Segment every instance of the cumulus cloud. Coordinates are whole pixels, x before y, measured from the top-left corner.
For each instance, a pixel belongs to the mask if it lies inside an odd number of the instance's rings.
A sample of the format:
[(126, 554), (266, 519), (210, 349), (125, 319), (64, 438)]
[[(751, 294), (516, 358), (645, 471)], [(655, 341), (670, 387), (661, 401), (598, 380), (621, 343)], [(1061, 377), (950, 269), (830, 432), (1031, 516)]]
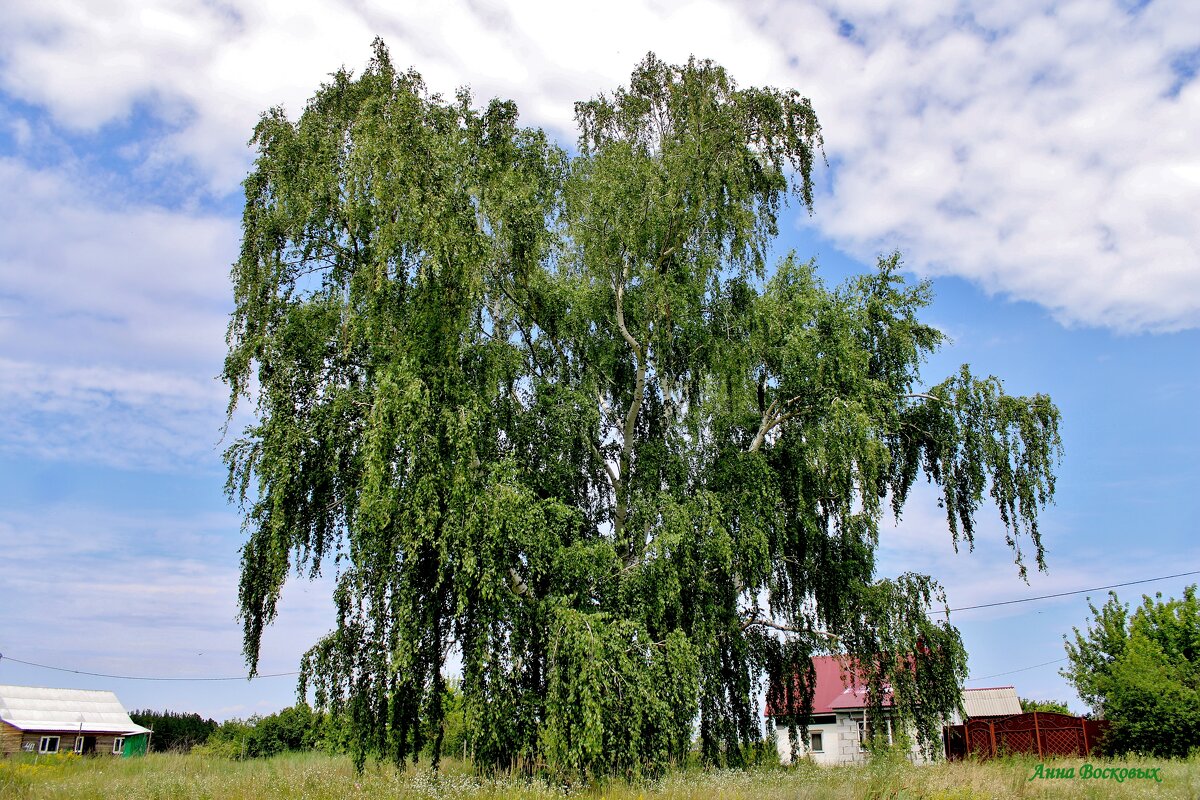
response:
[(49, 109), (60, 125), (87, 131), (127, 117), (139, 104), (176, 128), (162, 144), (168, 153), (195, 161), (211, 175), (214, 188), (226, 190), (241, 178), (248, 162), (244, 144), (259, 113), (277, 104), (297, 114), (317, 86), (341, 66), (361, 70), (375, 35), (384, 37), (396, 65), (417, 67), (433, 90), (446, 94), (468, 84), (482, 100), (495, 96), (517, 99), (527, 119), (571, 137), (574, 101), (616, 86), (648, 50), (679, 61), (691, 54), (721, 54), (725, 63), (750, 80), (761, 81), (781, 65), (776, 48), (764, 42), (752, 22), (730, 5), (714, 0), (656, 5), (627, 0), (602, 7), (572, 7), (541, 1), (508, 6), (484, 0), (451, 0), (433, 7), (360, 0), (345, 3), (323, 0), (209, 3), (198, 0), (115, 0), (102, 4), (49, 0), (44, 3), (0, 10), (0, 40), (9, 54), (0, 70), (0, 87), (21, 100)]
[(1200, 45), (1199, 26), (1183, 24), (1196, 10), (1158, 2), (1133, 15), (1112, 4), (1003, 5), (974, 16), (964, 6), (934, 12), (921, 4), (854, 4), (826, 9), (842, 30), (844, 42), (832, 44), (840, 75), (822, 66), (821, 54), (797, 46), (798, 73), (810, 72), (825, 89), (817, 107), (826, 109), (827, 144), (838, 167), (811, 223), (846, 250), (864, 259), (897, 247), (906, 253), (909, 265), (926, 274), (966, 276), (993, 292), (1042, 304), (1064, 323), (1102, 326), (1124, 331), (1162, 331), (1194, 327), (1200, 320), (1200, 237), (1187, 218), (1200, 199), (1197, 164), (1200, 151), (1189, 139), (1200, 114), (1200, 87), (1178, 69), (1178, 57)]
[(527, 119), (570, 141), (572, 102), (617, 85), (648, 49), (676, 62), (693, 53), (722, 61), (742, 82), (797, 86), (811, 95), (824, 122), (833, 171), (812, 223), (840, 247), (869, 262), (877, 252), (900, 248), (920, 273), (963, 275), (998, 293), (1043, 304), (1065, 323), (1103, 326), (1125, 331), (1182, 329), (1200, 323), (1200, 237), (1188, 215), (1200, 200), (1200, 152), (1190, 135), (1200, 116), (1200, 89), (1192, 79), (1200, 27), (1195, 4), (1158, 2), (1139, 8), (1089, 2), (1020, 2), (988, 7), (912, 2), (639, 2), (566, 10), (561, 4), (456, 0), (425, 9), (367, 0), (212, 4), (195, 0), (113, 1), (103, 4), (51, 0), (10, 6), (0, 16), (5, 52), (0, 83), (9, 94), (51, 111), (61, 125), (87, 129), (127, 117), (138, 107), (150, 109), (171, 128), (145, 157), (194, 162), (217, 192), (235, 186), (249, 162), (244, 142), (258, 112), (278, 102), (296, 114), (320, 81), (340, 66), (361, 67), (372, 36), (383, 35), (399, 65), (415, 64), (442, 93), (470, 84), (481, 100), (496, 95), (517, 99)]

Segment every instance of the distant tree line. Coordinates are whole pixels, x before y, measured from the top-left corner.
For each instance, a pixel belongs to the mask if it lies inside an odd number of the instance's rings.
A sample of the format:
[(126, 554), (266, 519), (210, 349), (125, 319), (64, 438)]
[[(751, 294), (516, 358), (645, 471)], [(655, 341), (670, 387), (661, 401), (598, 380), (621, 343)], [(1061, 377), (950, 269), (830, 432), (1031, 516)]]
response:
[(1026, 713), (1033, 712), (1050, 712), (1071, 715), (1072, 713), (1067, 703), (1063, 701), (1051, 700), (1038, 700), (1027, 698), (1020, 698), (1019, 700), (1022, 711)]
[[(255, 715), (245, 719), (231, 719), (220, 723), (193, 713), (169, 711), (137, 710), (129, 715), (136, 724), (152, 729), (150, 749), (155, 752), (192, 752), (236, 759), (268, 757), (287, 752), (318, 750), (334, 753), (349, 753), (352, 742), (350, 720), (346, 714), (337, 715), (313, 711), (308, 705), (298, 704), (264, 716)], [(446, 687), (444, 698), (446, 713), (442, 722), (443, 752), (450, 756), (467, 757), (468, 748), (461, 693), (454, 683)], [(429, 730), (425, 741), (432, 742), (436, 731)]]
[(174, 712), (169, 710), (159, 711), (146, 709), (132, 711), (130, 716), (134, 723), (152, 730), (150, 749), (156, 752), (187, 752), (194, 746), (205, 743), (221, 725), (213, 719), (206, 719), (195, 713)]

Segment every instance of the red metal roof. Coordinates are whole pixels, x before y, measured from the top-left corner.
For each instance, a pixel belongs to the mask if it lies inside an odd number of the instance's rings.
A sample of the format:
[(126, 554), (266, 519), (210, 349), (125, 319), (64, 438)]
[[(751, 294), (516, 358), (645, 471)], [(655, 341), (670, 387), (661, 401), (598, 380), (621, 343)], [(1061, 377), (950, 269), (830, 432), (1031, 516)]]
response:
[[(838, 656), (813, 656), (812, 661), (815, 674), (815, 679), (812, 714), (828, 714), (840, 710), (864, 708), (867, 704), (865, 681), (860, 676), (857, 687), (851, 687), (849, 661)], [(765, 712), (767, 716), (779, 716), (784, 712), (776, 710), (769, 701)], [(890, 702), (890, 696), (884, 702)]]
[(841, 699), (849, 684), (849, 662), (833, 656), (818, 656), (812, 658), (816, 677), (813, 702), (813, 713), (831, 713), (835, 708), (834, 703)]

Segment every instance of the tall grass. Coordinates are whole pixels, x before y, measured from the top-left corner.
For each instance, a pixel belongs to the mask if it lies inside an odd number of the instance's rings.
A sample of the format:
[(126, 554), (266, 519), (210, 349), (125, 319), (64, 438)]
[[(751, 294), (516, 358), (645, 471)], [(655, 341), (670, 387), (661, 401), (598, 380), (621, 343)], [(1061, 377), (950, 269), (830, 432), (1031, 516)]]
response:
[[(983, 763), (944, 763), (919, 768), (902, 761), (881, 761), (863, 766), (827, 768), (804, 763), (794, 768), (762, 768), (746, 771), (696, 769), (672, 773), (658, 781), (639, 784), (620, 782), (572, 788), (508, 777), (491, 780), (478, 777), (463, 762), (444, 762), (442, 772), (434, 777), (423, 765), (400, 771), (389, 765), (368, 765), (363, 774), (356, 774), (348, 758), (309, 753), (240, 762), (196, 755), (158, 754), (128, 759), (23, 756), (0, 760), (0, 798), (162, 800), (202, 798), (238, 800), (307, 800), (416, 798), (508, 798), (538, 800), (568, 796), (613, 800), (719, 798), (749, 799), (766, 798), (935, 798), (939, 800), (981, 800), (985, 798), (1200, 798), (1200, 757), (1184, 761), (1122, 760), (1056, 760), (1044, 762), (1046, 768), (1074, 769), (1076, 778), (1029, 780), (1040, 761), (1029, 758), (1012, 758)], [(1161, 783), (1149, 780), (1116, 781), (1078, 778), (1084, 762), (1097, 767), (1160, 768)]]

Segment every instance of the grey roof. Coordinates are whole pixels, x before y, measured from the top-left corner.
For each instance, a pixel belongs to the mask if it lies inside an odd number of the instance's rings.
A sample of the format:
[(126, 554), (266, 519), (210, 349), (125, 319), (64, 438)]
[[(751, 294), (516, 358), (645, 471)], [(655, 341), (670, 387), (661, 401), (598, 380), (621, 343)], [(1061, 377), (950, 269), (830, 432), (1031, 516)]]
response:
[(1015, 688), (1011, 686), (986, 688), (972, 688), (963, 690), (963, 705), (967, 718), (1020, 714), (1022, 710)]
[(147, 728), (135, 724), (113, 692), (105, 691), (0, 685), (0, 720), (24, 731), (68, 731), (81, 730), (93, 733), (109, 733), (130, 735), (150, 732)]

